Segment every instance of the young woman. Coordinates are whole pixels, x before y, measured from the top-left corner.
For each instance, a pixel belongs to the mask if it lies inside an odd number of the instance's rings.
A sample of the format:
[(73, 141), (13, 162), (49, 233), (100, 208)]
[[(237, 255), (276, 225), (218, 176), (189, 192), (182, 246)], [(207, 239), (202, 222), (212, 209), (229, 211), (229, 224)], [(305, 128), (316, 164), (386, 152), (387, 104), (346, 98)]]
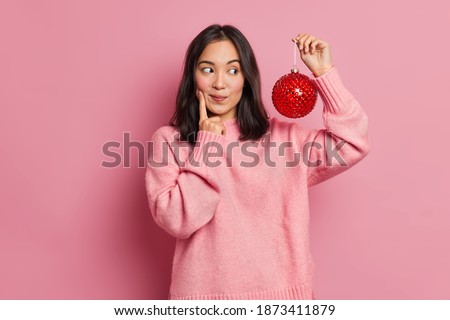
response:
[(308, 130), (296, 122), (286, 122), (268, 115), (262, 101), (260, 75), (253, 50), (244, 35), (235, 27), (228, 25), (211, 25), (199, 33), (190, 44), (186, 54), (182, 79), (179, 87), (175, 112), (169, 124), (156, 130), (151, 139), (151, 145), (145, 180), (150, 210), (156, 223), (177, 239), (173, 263), (169, 299), (314, 299), (313, 282), (313, 263), (309, 246), (309, 219), (308, 188), (342, 172), (360, 161), (369, 151), (368, 118), (358, 102), (344, 86), (332, 61), (329, 44), (308, 34), (300, 34), (292, 39), (298, 46), (302, 60), (312, 73), (311, 77), (323, 102), (324, 129)]

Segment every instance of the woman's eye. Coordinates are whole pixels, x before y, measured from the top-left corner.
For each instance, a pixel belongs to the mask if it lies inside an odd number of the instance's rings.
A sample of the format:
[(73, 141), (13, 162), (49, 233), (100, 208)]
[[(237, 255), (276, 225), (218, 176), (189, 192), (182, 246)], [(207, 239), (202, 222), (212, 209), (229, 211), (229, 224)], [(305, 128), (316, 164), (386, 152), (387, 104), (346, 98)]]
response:
[[(210, 73), (213, 72), (212, 68), (208, 67), (206, 67), (202, 69), (202, 72)], [(230, 72), (235, 75), (236, 74), (238, 73), (238, 70), (236, 69), (231, 69)]]
[(201, 70), (208, 73), (210, 73), (204, 70), (209, 70), (207, 69), (212, 70), (212, 68), (206, 67), (207, 68), (204, 68)]

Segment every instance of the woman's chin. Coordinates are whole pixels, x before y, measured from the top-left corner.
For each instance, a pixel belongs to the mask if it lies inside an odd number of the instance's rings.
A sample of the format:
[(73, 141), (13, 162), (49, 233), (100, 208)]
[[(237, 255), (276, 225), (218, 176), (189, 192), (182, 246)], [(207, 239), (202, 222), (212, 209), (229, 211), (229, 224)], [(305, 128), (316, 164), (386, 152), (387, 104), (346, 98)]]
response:
[(212, 116), (217, 116), (225, 114), (229, 111), (227, 110), (218, 108), (214, 108), (214, 110), (213, 111), (209, 110), (209, 114), (210, 112)]

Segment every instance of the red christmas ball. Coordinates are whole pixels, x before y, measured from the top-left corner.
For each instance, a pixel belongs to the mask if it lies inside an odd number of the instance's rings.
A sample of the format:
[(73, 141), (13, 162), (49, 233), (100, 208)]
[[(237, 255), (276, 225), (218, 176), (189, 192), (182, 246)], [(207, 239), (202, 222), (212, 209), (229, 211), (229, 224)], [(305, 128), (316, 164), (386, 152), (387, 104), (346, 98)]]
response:
[(297, 69), (291, 69), (291, 73), (282, 76), (275, 84), (272, 91), (272, 101), (277, 111), (284, 116), (291, 118), (298, 118), (303, 117), (310, 113), (314, 109), (317, 99), (317, 90), (309, 77), (303, 74), (299, 73)]

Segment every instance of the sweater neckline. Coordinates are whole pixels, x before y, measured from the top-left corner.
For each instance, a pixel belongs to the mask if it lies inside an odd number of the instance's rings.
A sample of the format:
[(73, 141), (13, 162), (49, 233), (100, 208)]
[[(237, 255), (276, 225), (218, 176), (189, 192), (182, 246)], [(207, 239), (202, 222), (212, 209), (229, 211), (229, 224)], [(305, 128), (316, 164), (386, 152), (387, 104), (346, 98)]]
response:
[(231, 126), (236, 124), (237, 122), (237, 117), (230, 120), (224, 121), (223, 122), (224, 124), (228, 126)]
[(227, 131), (226, 136), (230, 138), (235, 139), (239, 137), (240, 135), (240, 130), (237, 117), (230, 120), (224, 121), (223, 122), (223, 123), (226, 127)]

